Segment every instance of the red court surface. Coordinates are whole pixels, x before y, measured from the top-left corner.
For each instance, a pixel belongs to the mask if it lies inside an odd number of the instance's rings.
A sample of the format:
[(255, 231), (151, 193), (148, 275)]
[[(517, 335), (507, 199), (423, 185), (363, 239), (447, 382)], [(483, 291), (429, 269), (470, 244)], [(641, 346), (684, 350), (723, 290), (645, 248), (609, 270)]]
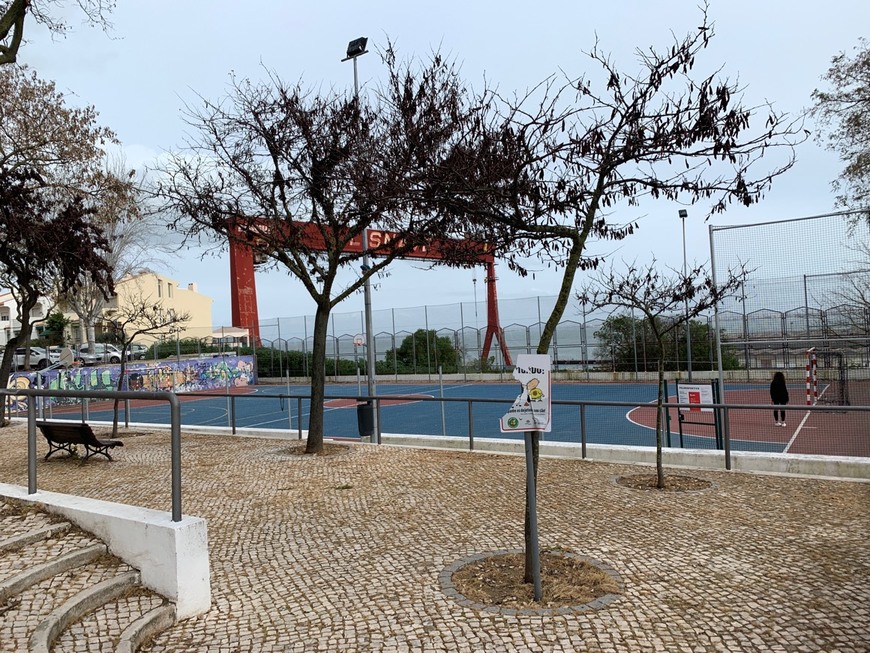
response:
[[(776, 427), (772, 411), (769, 407), (748, 409), (729, 409), (727, 413), (728, 425), (733, 449), (772, 450), (786, 453), (870, 457), (870, 413), (861, 411), (844, 411), (835, 406), (817, 405), (817, 409), (809, 410), (800, 403), (792, 403), (786, 408), (786, 427)], [(714, 412), (669, 408), (671, 443), (678, 445), (680, 428), (678, 412), (682, 412), (683, 419), (682, 432), (684, 437), (709, 439), (713, 449), (715, 436), (713, 422)], [(724, 400), (730, 404), (751, 404), (768, 405), (770, 401), (767, 389), (728, 391)], [(629, 411), (629, 420), (651, 429), (655, 428), (656, 412), (654, 407), (642, 407)], [(671, 396), (668, 402), (676, 402), (678, 398)]]

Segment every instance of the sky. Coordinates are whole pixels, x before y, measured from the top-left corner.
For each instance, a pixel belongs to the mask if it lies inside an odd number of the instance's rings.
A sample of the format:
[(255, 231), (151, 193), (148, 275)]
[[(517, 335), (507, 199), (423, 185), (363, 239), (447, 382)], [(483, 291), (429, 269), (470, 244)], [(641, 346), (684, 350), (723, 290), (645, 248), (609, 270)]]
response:
[[(478, 89), (485, 78), (506, 92), (521, 91), (560, 70), (578, 76), (589, 63), (584, 55), (595, 43), (626, 71), (637, 70), (635, 50), (668, 45), (699, 25), (701, 14), (697, 0), (615, 0), (609, 3), (563, 0), (477, 2), (442, 0), (436, 3), (376, 0), (366, 2), (258, 0), (119, 0), (107, 32), (84, 25), (73, 1), (64, 13), (75, 29), (59, 40), (31, 22), (18, 59), (46, 79), (54, 80), (72, 105), (94, 105), (101, 123), (117, 132), (127, 164), (140, 170), (153, 166), (165, 153), (182, 148), (187, 127), (183, 119), (185, 103), (196, 107), (200, 97), (215, 100), (227, 96), (230, 74), (261, 81), (271, 71), (312, 88), (353, 90), (353, 64), (341, 61), (349, 40), (366, 35), (370, 52), (358, 60), (361, 94), (383, 79), (384, 68), (376, 52), (390, 39), (404, 57), (425, 56), (438, 49), (460, 62), (465, 80)], [(824, 3), (796, 3), (791, 0), (709, 0), (709, 15), (717, 34), (702, 56), (704, 70), (718, 67), (745, 86), (746, 104), (771, 101), (778, 110), (796, 114), (811, 106), (811, 91), (820, 87), (832, 55), (854, 48), (870, 21), (870, 3), (865, 0), (829, 0)], [(684, 227), (688, 265), (710, 259), (709, 225), (750, 224), (826, 213), (835, 207), (830, 183), (840, 173), (840, 161), (811, 140), (798, 148), (798, 164), (778, 181), (759, 205), (732, 208), (706, 223), (704, 206), (689, 207)], [(484, 300), (483, 270), (456, 270), (400, 261), (388, 277), (375, 281), (372, 303), (375, 310)], [(649, 201), (619, 217), (620, 222), (639, 220), (640, 230), (618, 245), (606, 247), (612, 260), (656, 261), (677, 269), (683, 262), (682, 227), (676, 203)], [(226, 256), (203, 258), (195, 248), (153, 267), (182, 284), (197, 283), (199, 291), (214, 298), (213, 324), (230, 326), (229, 265)], [(256, 275), (260, 320), (313, 314), (314, 304), (298, 281), (277, 270)], [(530, 262), (534, 275), (523, 279), (502, 265), (498, 269), (499, 299), (555, 295), (562, 272)], [(363, 310), (361, 293), (335, 309), (338, 313)]]

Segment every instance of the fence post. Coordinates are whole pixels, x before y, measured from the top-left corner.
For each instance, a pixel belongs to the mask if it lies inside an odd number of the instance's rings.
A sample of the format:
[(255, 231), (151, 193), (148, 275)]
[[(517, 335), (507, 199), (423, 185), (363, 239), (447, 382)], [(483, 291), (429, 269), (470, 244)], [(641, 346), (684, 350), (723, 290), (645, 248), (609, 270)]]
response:
[(468, 426), (469, 446), (469, 450), (472, 451), (474, 450), (474, 439), (473, 416), (473, 400), (468, 400)]
[(27, 399), (28, 441), (28, 494), (35, 494), (37, 491), (37, 477), (36, 456), (37, 452), (35, 414), (35, 401), (36, 397), (30, 395)]
[(725, 405), (723, 410), (724, 420), (723, 418), (724, 426), (724, 439), (725, 461), (725, 468), (730, 471), (732, 467), (731, 460), (731, 443), (729, 421), (729, 410), (727, 405)]

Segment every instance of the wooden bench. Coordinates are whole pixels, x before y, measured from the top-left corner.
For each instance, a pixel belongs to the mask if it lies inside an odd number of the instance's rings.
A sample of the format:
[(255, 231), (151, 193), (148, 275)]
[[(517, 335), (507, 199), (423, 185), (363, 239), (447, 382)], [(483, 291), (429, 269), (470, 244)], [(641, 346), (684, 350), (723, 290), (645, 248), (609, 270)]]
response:
[(75, 422), (39, 421), (35, 423), (48, 442), (49, 451), (44, 458), (46, 460), (54, 453), (58, 451), (66, 451), (71, 457), (75, 453), (73, 447), (79, 444), (83, 445), (86, 451), (85, 460), (96, 454), (100, 454), (112, 460), (108, 450), (118, 446), (123, 446), (123, 442), (119, 440), (105, 439), (98, 439), (88, 424)]

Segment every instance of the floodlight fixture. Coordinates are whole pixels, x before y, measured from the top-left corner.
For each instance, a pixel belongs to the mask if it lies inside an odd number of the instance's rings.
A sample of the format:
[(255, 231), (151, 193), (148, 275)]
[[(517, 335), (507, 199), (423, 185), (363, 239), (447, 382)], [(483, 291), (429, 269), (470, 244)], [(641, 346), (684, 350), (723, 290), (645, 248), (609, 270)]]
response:
[(358, 57), (368, 52), (366, 49), (367, 41), (367, 37), (359, 37), (349, 42), (346, 53), (346, 58), (341, 61), (346, 61)]
[(688, 217), (688, 213), (686, 209), (679, 209), (678, 214), (678, 216), (682, 219), (684, 219)]

